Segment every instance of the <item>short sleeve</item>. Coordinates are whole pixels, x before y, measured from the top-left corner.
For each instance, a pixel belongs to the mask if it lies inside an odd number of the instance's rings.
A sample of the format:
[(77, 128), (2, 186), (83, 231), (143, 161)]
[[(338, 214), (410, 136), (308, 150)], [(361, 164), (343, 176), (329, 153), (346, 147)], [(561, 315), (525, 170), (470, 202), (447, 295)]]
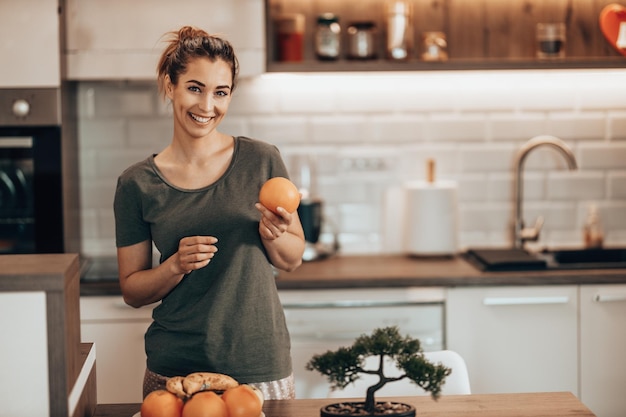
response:
[(115, 230), (117, 247), (125, 247), (151, 239), (150, 225), (143, 218), (143, 214), (140, 190), (133, 181), (127, 178), (122, 177), (118, 178), (114, 201)]

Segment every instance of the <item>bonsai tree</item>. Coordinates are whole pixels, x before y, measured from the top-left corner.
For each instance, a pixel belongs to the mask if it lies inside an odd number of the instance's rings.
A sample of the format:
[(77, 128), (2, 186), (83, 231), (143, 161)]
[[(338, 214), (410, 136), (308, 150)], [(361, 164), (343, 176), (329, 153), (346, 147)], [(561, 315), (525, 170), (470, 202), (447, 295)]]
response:
[[(357, 380), (364, 374), (373, 374), (379, 377), (378, 382), (367, 389), (364, 408), (368, 413), (373, 413), (376, 406), (375, 393), (388, 383), (407, 378), (430, 394), (434, 401), (438, 399), (446, 377), (451, 373), (451, 369), (440, 364), (436, 365), (426, 360), (423, 354), (420, 341), (409, 337), (402, 337), (397, 326), (375, 329), (371, 335), (362, 335), (356, 339), (353, 345), (349, 347), (341, 347), (334, 351), (329, 351), (320, 355), (314, 355), (305, 368), (311, 371), (315, 370), (326, 376), (333, 390), (344, 388), (351, 383)], [(391, 359), (401, 371), (400, 375), (392, 377), (385, 376), (384, 369), (385, 358)], [(371, 356), (379, 356), (378, 369), (365, 369), (365, 359)]]

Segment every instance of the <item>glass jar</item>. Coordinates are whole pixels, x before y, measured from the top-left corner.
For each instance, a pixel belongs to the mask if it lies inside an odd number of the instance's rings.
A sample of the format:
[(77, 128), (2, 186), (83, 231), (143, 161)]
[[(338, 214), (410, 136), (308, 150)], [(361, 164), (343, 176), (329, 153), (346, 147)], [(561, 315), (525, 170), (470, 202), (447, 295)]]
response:
[(305, 16), (302, 14), (286, 14), (275, 17), (277, 57), (280, 62), (299, 62), (303, 60), (303, 43), (305, 27)]
[(364, 21), (362, 22), (355, 22), (351, 23), (347, 30), (347, 57), (350, 59), (363, 59), (361, 60), (374, 59), (377, 57), (376, 48), (376, 25), (371, 21)]
[(332, 13), (324, 13), (317, 18), (317, 24), (315, 34), (315, 53), (319, 60), (335, 60), (340, 57), (341, 43), (340, 37), (341, 29), (338, 16)]
[(422, 34), (424, 52), (422, 54), (422, 60), (427, 61), (444, 61), (448, 59), (448, 55), (446, 50), (447, 46), (445, 33), (437, 31), (429, 31)]
[(565, 23), (538, 23), (536, 27), (537, 49), (537, 57), (540, 59), (565, 58), (566, 28)]

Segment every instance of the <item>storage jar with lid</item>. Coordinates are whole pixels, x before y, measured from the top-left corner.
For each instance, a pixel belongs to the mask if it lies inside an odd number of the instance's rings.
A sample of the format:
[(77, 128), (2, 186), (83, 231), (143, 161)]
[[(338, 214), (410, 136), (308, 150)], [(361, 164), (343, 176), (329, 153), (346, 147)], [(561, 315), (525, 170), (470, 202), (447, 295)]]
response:
[(341, 42), (340, 37), (341, 29), (338, 16), (332, 13), (324, 13), (317, 18), (317, 24), (315, 34), (315, 53), (319, 60), (335, 60), (339, 58), (340, 54)]
[(347, 57), (350, 59), (374, 59), (377, 57), (376, 48), (376, 25), (371, 21), (363, 21), (361, 22), (355, 22), (351, 23), (347, 30)]

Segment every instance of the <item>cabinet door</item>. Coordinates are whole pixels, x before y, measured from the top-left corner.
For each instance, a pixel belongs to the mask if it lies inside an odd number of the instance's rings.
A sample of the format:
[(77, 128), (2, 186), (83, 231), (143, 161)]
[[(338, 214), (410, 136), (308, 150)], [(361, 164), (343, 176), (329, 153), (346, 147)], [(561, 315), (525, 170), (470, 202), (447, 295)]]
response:
[(107, 297), (81, 297), (81, 338), (83, 342), (94, 342), (96, 347), (96, 372), (97, 394), (98, 403), (136, 403), (142, 401), (143, 378), (146, 367), (146, 357), (144, 347), (144, 334), (151, 322), (152, 305), (136, 309), (126, 306), (121, 297)]
[(577, 348), (577, 286), (546, 286), (542, 287), (499, 287), (457, 288), (448, 290), (446, 323), (447, 347), (459, 353), (466, 360), (473, 393), (489, 393), (563, 391), (578, 393)]
[(66, 18), (67, 34), (66, 53), (69, 79), (145, 79), (153, 81), (159, 56), (164, 48), (163, 35), (184, 25), (196, 26), (210, 33), (224, 35), (233, 45), (240, 61), (241, 77), (260, 74), (265, 71), (264, 0), (187, 0), (184, 5), (178, 2), (159, 0), (139, 0), (130, 2), (126, 0), (67, 0), (67, 14)]
[(61, 79), (60, 74), (60, 54), (58, 0), (21, 0), (19, 1), (0, 1), (0, 48), (2, 52), (2, 75), (0, 79), (0, 87), (9, 88), (59, 87)]
[[(327, 379), (319, 373), (304, 369), (313, 356), (344, 346), (351, 346), (357, 337), (371, 333), (374, 329), (397, 325), (402, 333), (421, 340), (424, 351), (442, 350), (444, 306), (444, 288), (426, 288), (406, 287), (400, 288), (310, 290), (283, 290), (279, 292), (291, 338), (291, 350), (297, 398), (327, 398), (330, 386)], [(393, 393), (395, 384), (389, 384), (380, 391), (381, 395)]]
[(626, 412), (626, 325), (626, 285), (599, 285), (597, 286), (581, 286), (580, 310), (581, 354), (581, 401), (587, 406), (599, 417), (622, 417)]

